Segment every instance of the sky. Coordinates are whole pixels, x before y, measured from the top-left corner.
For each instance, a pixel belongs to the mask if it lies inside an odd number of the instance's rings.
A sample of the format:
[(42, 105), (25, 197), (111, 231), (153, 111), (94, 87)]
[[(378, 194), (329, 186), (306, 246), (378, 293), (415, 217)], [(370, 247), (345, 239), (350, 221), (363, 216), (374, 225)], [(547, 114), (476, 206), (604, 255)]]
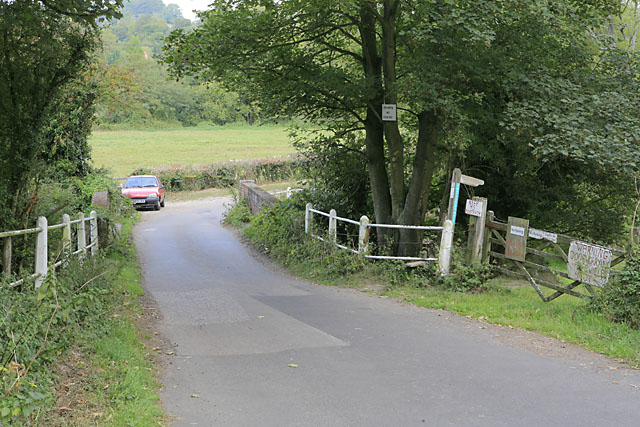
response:
[(195, 15), (192, 11), (193, 9), (200, 10), (206, 10), (208, 5), (213, 0), (163, 0), (163, 3), (168, 4), (177, 4), (180, 8), (184, 17), (191, 20), (195, 20)]

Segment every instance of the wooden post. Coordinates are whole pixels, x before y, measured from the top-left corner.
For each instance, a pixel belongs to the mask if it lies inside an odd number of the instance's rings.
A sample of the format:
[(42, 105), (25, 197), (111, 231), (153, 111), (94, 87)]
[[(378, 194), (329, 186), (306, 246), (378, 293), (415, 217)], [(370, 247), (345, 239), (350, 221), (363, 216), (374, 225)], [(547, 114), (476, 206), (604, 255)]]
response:
[(41, 230), (37, 232), (36, 241), (35, 273), (38, 274), (35, 281), (35, 287), (39, 288), (45, 280), (48, 270), (48, 223), (46, 217), (39, 217), (37, 223), (37, 227)]
[(97, 215), (96, 211), (90, 211), (90, 234), (91, 254), (92, 257), (97, 255), (99, 247), (98, 244), (98, 230)]
[(452, 221), (447, 219), (444, 223), (442, 233), (439, 256), (439, 270), (442, 276), (449, 275), (451, 252), (453, 237), (453, 225)]
[(329, 213), (330, 214), (329, 219), (329, 237), (331, 241), (331, 242), (336, 243), (337, 241), (337, 222), (336, 218), (337, 214), (335, 210), (336, 209), (331, 209)]
[(462, 176), (460, 168), (455, 168), (452, 174), (451, 185), (450, 189), (449, 202), (447, 215), (447, 219), (451, 220), (453, 225), (455, 225), (456, 218), (457, 214), (457, 207), (459, 195), (460, 187), (461, 176)]
[(313, 219), (311, 209), (313, 209), (313, 205), (311, 203), (307, 203), (306, 205), (305, 212), (305, 233), (308, 234), (312, 234), (312, 223)]
[(370, 221), (367, 216), (363, 215), (360, 219), (359, 234), (359, 239), (358, 250), (360, 254), (365, 253), (368, 249), (368, 241), (367, 236), (368, 226)]
[(3, 260), (3, 272), (6, 277), (10, 276), (12, 272), (12, 237), (9, 236), (4, 239)]
[(62, 232), (62, 247), (63, 249), (62, 254), (64, 261), (64, 266), (68, 265), (68, 261), (70, 258), (72, 250), (71, 249), (71, 220), (69, 214), (63, 214), (62, 221), (65, 225)]
[(473, 197), (472, 201), (482, 203), (482, 207), (479, 217), (472, 215), (469, 222), (469, 229), (467, 251), (467, 264), (477, 264), (481, 262), (483, 244), (486, 220), (487, 206), (487, 199), (480, 197)]
[[(491, 229), (485, 225), (484, 236), (483, 240), (482, 251), (482, 258), (481, 263), (489, 263), (490, 259), (489, 254), (491, 250)], [(488, 211), (487, 216), (488, 214), (488, 222), (495, 222), (495, 215), (493, 211)]]
[(79, 257), (82, 258), (86, 255), (86, 241), (85, 224), (85, 220), (84, 215), (81, 211), (78, 215), (79, 222), (77, 228), (77, 241), (79, 253)]

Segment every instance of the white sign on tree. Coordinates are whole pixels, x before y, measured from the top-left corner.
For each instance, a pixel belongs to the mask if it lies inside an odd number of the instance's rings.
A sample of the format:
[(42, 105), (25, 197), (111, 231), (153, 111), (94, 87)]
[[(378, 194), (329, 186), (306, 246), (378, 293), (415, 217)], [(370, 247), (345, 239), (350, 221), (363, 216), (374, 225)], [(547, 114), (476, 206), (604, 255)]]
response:
[(382, 120), (385, 121), (397, 121), (396, 105), (397, 104), (382, 104)]

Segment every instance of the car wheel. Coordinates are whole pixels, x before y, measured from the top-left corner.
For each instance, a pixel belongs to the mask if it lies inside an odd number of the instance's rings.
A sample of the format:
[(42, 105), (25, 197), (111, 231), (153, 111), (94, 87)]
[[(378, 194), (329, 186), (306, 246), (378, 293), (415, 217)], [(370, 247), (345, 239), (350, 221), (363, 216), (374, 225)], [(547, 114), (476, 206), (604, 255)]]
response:
[(165, 201), (166, 197), (164, 198), (163, 198), (161, 203), (160, 204), (161, 207), (165, 207)]
[(154, 206), (154, 210), (158, 211), (159, 209), (160, 211), (161, 205), (159, 201), (158, 201)]

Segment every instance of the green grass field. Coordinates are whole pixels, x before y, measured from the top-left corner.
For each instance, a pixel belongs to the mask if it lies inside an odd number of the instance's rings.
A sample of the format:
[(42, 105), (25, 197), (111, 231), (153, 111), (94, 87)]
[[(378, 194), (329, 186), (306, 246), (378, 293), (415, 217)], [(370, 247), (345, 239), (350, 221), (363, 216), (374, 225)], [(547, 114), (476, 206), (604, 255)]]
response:
[(95, 131), (90, 139), (94, 166), (108, 168), (112, 177), (124, 177), (129, 175), (135, 170), (142, 167), (199, 167), (219, 162), (234, 160), (244, 160), (291, 155), (295, 152), (288, 138), (286, 129), (282, 126), (245, 126), (238, 125), (222, 127), (167, 129), (159, 130), (131, 131)]

